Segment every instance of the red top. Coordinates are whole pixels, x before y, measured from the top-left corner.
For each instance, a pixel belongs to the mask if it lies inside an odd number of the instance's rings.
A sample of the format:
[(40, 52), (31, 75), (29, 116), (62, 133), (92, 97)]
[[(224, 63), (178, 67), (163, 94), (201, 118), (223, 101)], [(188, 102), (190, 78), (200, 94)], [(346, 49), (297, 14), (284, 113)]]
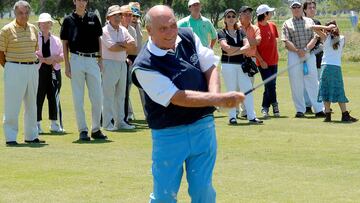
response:
[[(276, 25), (272, 22), (268, 22), (268, 24), (264, 26), (258, 23), (258, 26), (260, 30), (261, 37), (261, 41), (259, 45), (258, 44), (257, 49), (259, 53), (263, 59), (269, 66), (278, 64), (278, 57), (277, 42), (276, 38), (278, 38), (278, 34)], [(256, 62), (258, 67), (260, 64), (258, 60)]]

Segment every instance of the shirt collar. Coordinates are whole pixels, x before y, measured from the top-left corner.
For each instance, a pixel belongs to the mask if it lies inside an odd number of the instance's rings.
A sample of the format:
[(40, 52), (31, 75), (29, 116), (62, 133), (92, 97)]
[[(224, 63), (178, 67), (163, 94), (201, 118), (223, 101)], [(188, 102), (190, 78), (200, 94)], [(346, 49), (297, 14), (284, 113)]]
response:
[(299, 21), (304, 19), (303, 18), (302, 15), (301, 17), (293, 17), (294, 22), (295, 21)]
[(16, 19), (15, 18), (13, 22), (15, 26), (15, 27), (20, 28), (24, 28), (26, 30), (28, 26), (28, 24), (27, 22), (25, 27), (21, 26), (17, 23)]
[(122, 25), (119, 25), (119, 29), (117, 31), (110, 23), (109, 21), (106, 26), (107, 26), (110, 31), (115, 32), (119, 31), (121, 29), (120, 26)]
[[(165, 49), (161, 49), (155, 45), (151, 39), (151, 37), (148, 38), (147, 48), (151, 53), (157, 56), (164, 56), (168, 53), (166, 52), (173, 52), (175, 51), (171, 49), (163, 50)], [(179, 36), (179, 34), (176, 39), (175, 45), (175, 49), (177, 46), (182, 40)]]

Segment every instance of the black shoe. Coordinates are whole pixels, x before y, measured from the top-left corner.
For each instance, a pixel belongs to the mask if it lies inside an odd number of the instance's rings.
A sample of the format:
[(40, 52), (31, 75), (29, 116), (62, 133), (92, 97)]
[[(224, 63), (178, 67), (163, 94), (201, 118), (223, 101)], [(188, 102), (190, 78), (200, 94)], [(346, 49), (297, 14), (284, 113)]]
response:
[(99, 131), (93, 132), (92, 131), (91, 136), (93, 139), (97, 139), (104, 140), (108, 139), (108, 137), (104, 135), (101, 131), (102, 130), (97, 130)]
[(46, 142), (43, 140), (41, 140), (37, 138), (33, 140), (25, 140), (26, 143), (33, 144), (42, 144)]
[(237, 123), (237, 122), (236, 118), (232, 118), (229, 120), (229, 124), (232, 125), (236, 125)]
[(15, 146), (19, 144), (15, 141), (10, 141), (5, 143), (7, 144), (5, 145), (10, 146)]
[(326, 116), (326, 114), (322, 111), (315, 113), (315, 117), (318, 118), (325, 118)]
[(342, 116), (341, 121), (344, 122), (357, 122), (358, 120), (358, 119), (351, 116), (350, 115), (348, 111), (346, 111), (342, 113)]
[(331, 122), (331, 112), (329, 112), (325, 113), (326, 117), (325, 116), (324, 122)]
[(309, 114), (313, 114), (312, 109), (311, 107), (306, 107), (306, 112), (304, 113)]
[(297, 118), (304, 118), (305, 117), (304, 113), (300, 112), (297, 112), (295, 116)]
[(80, 132), (79, 136), (79, 140), (82, 141), (90, 141), (91, 140), (89, 136), (88, 137), (88, 132), (87, 131), (83, 131), (81, 132)]
[(264, 121), (257, 119), (259, 118), (255, 118), (251, 120), (249, 120), (250, 125), (251, 124), (262, 124), (263, 122)]

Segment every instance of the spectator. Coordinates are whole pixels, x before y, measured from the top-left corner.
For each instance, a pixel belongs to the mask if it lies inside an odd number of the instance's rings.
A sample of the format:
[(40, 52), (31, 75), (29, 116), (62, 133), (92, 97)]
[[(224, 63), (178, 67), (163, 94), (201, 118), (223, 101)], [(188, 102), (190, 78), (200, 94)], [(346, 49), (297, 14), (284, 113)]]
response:
[[(335, 21), (331, 21), (327, 23), (326, 22), (326, 26), (317, 25), (313, 25), (312, 27), (320, 37), (321, 40), (324, 41), (324, 52), (322, 62), (322, 69), (318, 99), (319, 102), (324, 101), (325, 111), (326, 117), (324, 121), (329, 123), (331, 120), (331, 114), (330, 107), (331, 103), (338, 103), (342, 113), (341, 121), (346, 122), (355, 122), (359, 120), (350, 115), (346, 108), (346, 103), (349, 102), (345, 95), (344, 87), (341, 69), (341, 61), (342, 51), (345, 43), (345, 39), (343, 35), (340, 35), (339, 29)], [(326, 29), (326, 32), (321, 31)]]
[(289, 71), (289, 77), (291, 88), (293, 101), (296, 109), (296, 113), (295, 117), (300, 118), (304, 117), (305, 108), (304, 95), (304, 91), (306, 90), (309, 96), (311, 103), (315, 110), (315, 117), (324, 117), (323, 107), (322, 103), (318, 102), (317, 101), (318, 84), (316, 66), (316, 59), (314, 54), (309, 51), (314, 47), (317, 40), (314, 33), (311, 29), (311, 26), (315, 24), (312, 19), (302, 16), (301, 2), (294, 1), (290, 6), (293, 17), (285, 21), (282, 28), (282, 40), (288, 50), (288, 66), (292, 67)]
[[(135, 47), (135, 41), (126, 28), (120, 25), (121, 11), (120, 6), (117, 5), (109, 6), (106, 17), (108, 22), (103, 28), (102, 43), (102, 53), (104, 68), (102, 77), (103, 81), (102, 85), (103, 91), (103, 126), (106, 130), (113, 131), (120, 129), (134, 129), (135, 126), (130, 125), (126, 122), (125, 111), (125, 103), (127, 80), (127, 76), (126, 51)], [(114, 124), (110, 123), (112, 118), (114, 119)]]
[(18, 123), (18, 118), (22, 101), (24, 102), (24, 135), (26, 143), (44, 143), (44, 141), (38, 139), (38, 134), (36, 116), (36, 97), (39, 79), (38, 65), (39, 61), (38, 61), (35, 53), (38, 49), (38, 32), (36, 28), (33, 24), (28, 23), (31, 8), (28, 2), (24, 1), (17, 1), (14, 6), (15, 19), (0, 30), (0, 65), (2, 65), (4, 69), (4, 121), (3, 128), (7, 146), (17, 145)]
[[(244, 54), (248, 52), (250, 46), (246, 37), (245, 31), (238, 26), (237, 21), (237, 17), (235, 9), (227, 9), (224, 13), (224, 22), (225, 26), (223, 30), (219, 30), (218, 35), (219, 42), (222, 49), (222, 55), (221, 59), (222, 65), (222, 73), (226, 87), (228, 92), (235, 91), (239, 89), (243, 92), (249, 91), (252, 87), (250, 78), (247, 73), (243, 71), (242, 66), (244, 62)], [(248, 122), (258, 124), (263, 122), (256, 117), (254, 110), (254, 103), (253, 94), (251, 93), (246, 96), (244, 102), (247, 113), (247, 119), (250, 121)], [(237, 124), (236, 113), (236, 109), (232, 107), (229, 111), (229, 124)]]
[[(64, 60), (63, 53), (63, 47), (60, 38), (59, 38), (51, 33), (51, 29), (53, 25), (53, 21), (51, 15), (47, 13), (43, 13), (39, 15), (38, 24), (40, 30), (38, 40), (39, 51), (36, 52), (41, 64), (39, 71), (39, 82), (37, 96), (37, 128), (39, 134), (43, 133), (41, 126), (43, 104), (46, 96), (48, 100), (48, 107), (49, 119), (51, 120), (50, 131), (58, 133), (64, 133), (65, 131), (62, 125), (62, 115), (60, 103), (61, 74), (61, 69), (60, 63)], [(56, 123), (59, 118), (60, 124)]]
[[(179, 26), (177, 27), (191, 27), (196, 35), (199, 37), (203, 46), (209, 47), (212, 49), (216, 42), (216, 37), (217, 37), (215, 28), (214, 27), (210, 20), (205, 17), (204, 18), (201, 14), (202, 6), (199, 0), (189, 0), (188, 3), (188, 8), (190, 12), (190, 15), (178, 21), (177, 25)], [(209, 41), (209, 36), (211, 40)]]
[[(312, 19), (314, 21), (315, 25), (321, 25), (320, 21), (315, 19), (314, 18), (316, 14), (316, 2), (314, 1), (305, 1), (303, 5), (303, 11), (305, 16)], [(320, 80), (321, 66), (322, 55), (323, 55), (322, 49), (322, 45), (320, 40), (318, 40), (315, 45), (315, 47), (310, 51), (314, 52), (318, 52), (315, 54), (316, 58), (316, 64), (318, 75), (318, 80)], [(304, 93), (305, 104), (306, 106), (306, 113), (312, 114), (311, 103), (309, 99), (309, 97), (306, 91)]]
[[(74, 0), (75, 8), (74, 12), (65, 17), (61, 28), (61, 32), (60, 36), (63, 41), (63, 48), (65, 64), (65, 73), (67, 77), (71, 79), (71, 84), (74, 104), (74, 108), (76, 113), (76, 119), (79, 132), (79, 141), (89, 141), (91, 140), (88, 134), (88, 128), (86, 122), (84, 108), (84, 87), (86, 82), (91, 103), (92, 115), (92, 121), (91, 138), (96, 139), (104, 140), (108, 138), (101, 132), (100, 127), (102, 100), (101, 77), (101, 72), (103, 67), (101, 55), (101, 42), (102, 28), (99, 20), (96, 14), (87, 11), (86, 8), (89, 0)], [(69, 51), (71, 56), (69, 61)]]
[[(278, 33), (277, 28), (275, 24), (269, 21), (273, 15), (274, 8), (272, 8), (265, 4), (263, 4), (258, 7), (256, 11), (257, 15), (258, 25), (262, 39), (260, 43), (257, 47), (257, 65), (263, 81), (275, 74), (277, 74), (278, 68), (278, 56), (277, 43)], [(271, 104), (273, 110), (273, 115), (278, 118), (280, 115), (277, 98), (276, 87), (276, 77), (273, 80), (265, 84), (262, 102), (262, 113), (264, 118), (269, 117), (269, 109)]]

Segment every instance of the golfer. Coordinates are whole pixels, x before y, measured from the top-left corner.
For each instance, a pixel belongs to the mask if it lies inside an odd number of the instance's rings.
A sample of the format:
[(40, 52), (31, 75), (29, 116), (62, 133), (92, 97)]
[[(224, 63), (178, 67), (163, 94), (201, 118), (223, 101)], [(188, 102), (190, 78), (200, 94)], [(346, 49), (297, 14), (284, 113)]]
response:
[(230, 108), (234, 107), (244, 100), (244, 95), (239, 92), (220, 93), (220, 82), (216, 66), (219, 60), (214, 54), (212, 50), (201, 45), (200, 39), (188, 28), (178, 28), (174, 14), (171, 8), (161, 5), (151, 7), (145, 17), (145, 21), (149, 39), (135, 61), (132, 75), (134, 84), (144, 89), (145, 93), (145, 106), (148, 113), (147, 121), (152, 131), (152, 171), (154, 184), (150, 202), (176, 202), (179, 188), (183, 173), (183, 164), (185, 163), (189, 188), (188, 191), (192, 201), (198, 203), (202, 202), (207, 203), (215, 202), (215, 191), (212, 185), (212, 179), (217, 147), (213, 114), (214, 106), (220, 106)]

